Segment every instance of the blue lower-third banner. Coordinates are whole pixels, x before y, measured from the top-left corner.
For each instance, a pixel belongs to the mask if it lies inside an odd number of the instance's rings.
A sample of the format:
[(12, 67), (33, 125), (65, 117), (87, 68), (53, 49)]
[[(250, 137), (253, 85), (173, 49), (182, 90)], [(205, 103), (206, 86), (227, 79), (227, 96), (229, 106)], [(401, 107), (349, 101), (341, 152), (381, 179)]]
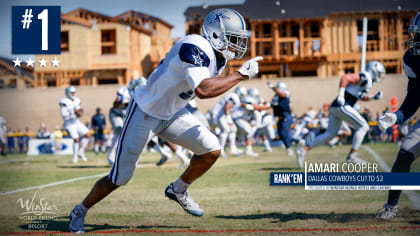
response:
[(366, 173), (346, 173), (340, 172), (326, 173), (318, 172), (314, 173), (308, 172), (307, 173), (301, 172), (271, 172), (270, 177), (270, 186), (304, 186), (306, 190), (420, 190), (420, 172), (402, 173), (386, 173), (382, 172)]

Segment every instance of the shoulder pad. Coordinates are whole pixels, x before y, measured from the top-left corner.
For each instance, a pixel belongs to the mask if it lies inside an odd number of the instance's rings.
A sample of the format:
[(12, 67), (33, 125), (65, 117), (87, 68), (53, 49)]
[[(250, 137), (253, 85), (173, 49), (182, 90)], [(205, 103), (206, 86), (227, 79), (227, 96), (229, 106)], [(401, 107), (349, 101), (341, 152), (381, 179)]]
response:
[(204, 67), (208, 67), (210, 63), (210, 59), (209, 58), (204, 51), (197, 46), (193, 44), (187, 43), (183, 43), (180, 48), (179, 52), (179, 56), (181, 60), (182, 61), (191, 64), (195, 66)]

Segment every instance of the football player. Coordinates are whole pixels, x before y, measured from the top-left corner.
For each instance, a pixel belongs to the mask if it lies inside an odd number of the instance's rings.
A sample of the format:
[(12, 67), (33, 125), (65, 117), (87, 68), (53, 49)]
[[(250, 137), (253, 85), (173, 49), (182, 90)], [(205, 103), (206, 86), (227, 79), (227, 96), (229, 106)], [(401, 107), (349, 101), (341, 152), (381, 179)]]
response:
[(130, 81), (128, 86), (121, 86), (117, 91), (117, 95), (113, 103), (113, 105), (109, 112), (109, 116), (110, 122), (112, 126), (113, 132), (113, 137), (111, 142), (111, 146), (107, 158), (110, 165), (114, 163), (117, 144), (118, 139), (122, 130), (123, 125), (128, 105), (132, 97), (134, 90), (137, 86), (146, 85), (146, 79), (142, 77), (139, 79), (134, 79)]
[(0, 153), (2, 156), (6, 156), (5, 148), (6, 144), (6, 136), (7, 130), (6, 125), (6, 121), (1, 115), (0, 118), (0, 151), (1, 149)]
[[(245, 155), (254, 157), (258, 157), (260, 155), (254, 152), (252, 148), (253, 142), (253, 137), (255, 132), (257, 128), (254, 124), (254, 127), (250, 122), (256, 118), (254, 112), (264, 110), (259, 105), (259, 91), (255, 88), (250, 88), (247, 92), (247, 96), (241, 100), (241, 106), (236, 109), (232, 114), (232, 118), (236, 126), (238, 127), (239, 133), (245, 135), (246, 144), (246, 148)], [(268, 107), (265, 108), (268, 109)]]
[(221, 156), (226, 157), (224, 149), (227, 140), (229, 137), (230, 150), (230, 154), (235, 155), (241, 155), (241, 150), (237, 148), (236, 143), (236, 136), (237, 128), (232, 119), (231, 113), (237, 108), (241, 106), (240, 98), (241, 94), (245, 88), (241, 86), (236, 88), (235, 93), (230, 93), (223, 97), (219, 102), (214, 105), (210, 112), (212, 119), (215, 123), (221, 130), (219, 137), (219, 141), (221, 146)]
[(59, 103), (61, 115), (64, 121), (64, 125), (63, 126), (67, 131), (74, 142), (73, 145), (73, 155), (72, 162), (77, 164), (79, 156), (83, 161), (88, 161), (84, 153), (84, 151), (89, 142), (90, 133), (88, 128), (81, 122), (80, 123), (79, 117), (83, 114), (83, 110), (81, 107), (81, 103), (80, 99), (76, 97), (76, 89), (74, 86), (70, 86), (65, 89), (65, 93), (66, 97), (61, 99)]
[(153, 136), (157, 135), (168, 141), (178, 144), (191, 150), (196, 154), (192, 157), (190, 165), (177, 180), (169, 184), (165, 190), (165, 195), (176, 202), (188, 213), (195, 216), (203, 216), (203, 211), (200, 207), (189, 195), (187, 190), (190, 185), (210, 169), (220, 155), (221, 150), (217, 137), (184, 108), (188, 102), (196, 96), (201, 99), (216, 97), (224, 93), (243, 80), (253, 79), (258, 72), (258, 63), (263, 57), (253, 58), (245, 62), (237, 71), (225, 76), (220, 76), (228, 60), (242, 58), (247, 49), (248, 34), (245, 21), (239, 13), (231, 9), (222, 8), (214, 10), (208, 14), (204, 20), (202, 29), (203, 35), (189, 35), (181, 39), (171, 48), (166, 57), (152, 73), (148, 80), (147, 85), (136, 88), (134, 98), (130, 104), (118, 144), (115, 162), (110, 173), (98, 181), (84, 200), (71, 211), (69, 227), (71, 232), (83, 233), (85, 216), (88, 210), (120, 186), (124, 185), (132, 178), (136, 165), (137, 160), (144, 147)]
[(294, 154), (291, 148), (291, 144), (294, 140), (291, 133), (290, 129), (293, 122), (293, 119), (291, 114), (290, 103), (290, 94), (287, 87), (287, 84), (283, 82), (278, 82), (275, 87), (274, 84), (270, 82), (267, 83), (268, 88), (270, 88), (276, 93), (272, 100), (271, 105), (274, 112), (274, 116), (278, 117), (277, 128), (280, 139), (282, 140), (285, 146), (287, 155), (292, 157)]
[[(409, 35), (408, 48), (403, 57), (403, 67), (409, 81), (408, 82), (407, 94), (400, 108), (395, 113), (386, 113), (379, 119), (378, 126), (383, 131), (395, 124), (401, 124), (415, 114), (420, 105), (420, 100), (418, 94), (420, 90), (420, 12), (418, 12), (413, 19), (411, 24), (408, 29)], [(400, 147), (395, 163), (393, 165), (391, 172), (409, 172), (413, 161), (420, 156), (420, 120), (418, 120), (411, 128)], [(376, 216), (379, 218), (389, 220), (393, 219), (397, 215), (399, 198), (402, 190), (390, 190), (388, 196), (388, 202), (384, 205), (382, 211)]]
[(92, 118), (91, 122), (92, 128), (94, 131), (94, 138), (95, 140), (94, 151), (97, 155), (99, 152), (99, 147), (101, 147), (101, 150), (104, 154), (106, 151), (105, 140), (104, 133), (104, 129), (106, 124), (106, 120), (104, 115), (101, 112), (100, 106), (96, 108), (96, 113)]
[(369, 129), (369, 125), (366, 121), (354, 107), (354, 106), (359, 99), (363, 101), (376, 100), (381, 99), (382, 95), (382, 91), (377, 92), (375, 95), (367, 95), (373, 86), (373, 85), (383, 79), (385, 72), (383, 64), (377, 61), (371, 61), (366, 65), (366, 70), (361, 72), (358, 75), (353, 73), (342, 75), (339, 86), (339, 93), (337, 97), (332, 103), (330, 107), (330, 111), (328, 127), (327, 131), (313, 138), (310, 136), (306, 139), (306, 143), (304, 147), (301, 147), (296, 150), (296, 155), (298, 166), (303, 169), (304, 158), (307, 152), (312, 148), (325, 143), (333, 138), (337, 135), (343, 121), (349, 123), (355, 130), (352, 142), (352, 147), (346, 159), (347, 162), (352, 163), (365, 163), (365, 161), (357, 157), (357, 151)]

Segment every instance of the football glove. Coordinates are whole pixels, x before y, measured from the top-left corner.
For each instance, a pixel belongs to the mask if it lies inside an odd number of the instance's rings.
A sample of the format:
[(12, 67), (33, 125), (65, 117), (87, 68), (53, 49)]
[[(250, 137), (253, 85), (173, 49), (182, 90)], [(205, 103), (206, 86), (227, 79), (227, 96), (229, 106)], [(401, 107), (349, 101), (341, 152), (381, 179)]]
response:
[(250, 77), (249, 78), (249, 79), (253, 79), (256, 75), (258, 72), (258, 61), (260, 61), (264, 58), (260, 56), (258, 56), (247, 61), (242, 65), (238, 71), (241, 75)]
[(271, 89), (272, 88), (274, 87), (274, 84), (270, 82), (267, 82), (267, 87)]
[(379, 119), (378, 124), (379, 128), (384, 132), (387, 129), (396, 123), (397, 117), (394, 113), (386, 113)]

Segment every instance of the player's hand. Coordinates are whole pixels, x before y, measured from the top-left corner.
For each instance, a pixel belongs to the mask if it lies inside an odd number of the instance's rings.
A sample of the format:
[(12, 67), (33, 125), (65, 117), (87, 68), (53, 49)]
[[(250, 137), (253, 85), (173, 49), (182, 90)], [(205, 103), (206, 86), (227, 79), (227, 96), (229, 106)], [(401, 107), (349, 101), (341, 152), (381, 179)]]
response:
[(383, 93), (384, 92), (380, 91), (376, 93), (373, 97), (374, 100), (378, 100), (382, 98), (383, 94)]
[(384, 132), (387, 129), (396, 123), (397, 117), (394, 113), (386, 113), (379, 119), (378, 124), (379, 128)]
[(258, 61), (264, 60), (263, 59), (263, 57), (259, 56), (258, 56), (247, 61), (242, 65), (238, 71), (242, 76), (248, 76), (249, 79), (253, 79), (258, 73)]
[(337, 103), (341, 106), (345, 104), (345, 100), (344, 96), (339, 95), (337, 98)]
[(270, 82), (267, 82), (267, 87), (271, 89), (272, 88), (274, 87), (274, 84)]
[(83, 113), (83, 109), (82, 108), (77, 110), (76, 109), (75, 113), (77, 117), (81, 117)]

